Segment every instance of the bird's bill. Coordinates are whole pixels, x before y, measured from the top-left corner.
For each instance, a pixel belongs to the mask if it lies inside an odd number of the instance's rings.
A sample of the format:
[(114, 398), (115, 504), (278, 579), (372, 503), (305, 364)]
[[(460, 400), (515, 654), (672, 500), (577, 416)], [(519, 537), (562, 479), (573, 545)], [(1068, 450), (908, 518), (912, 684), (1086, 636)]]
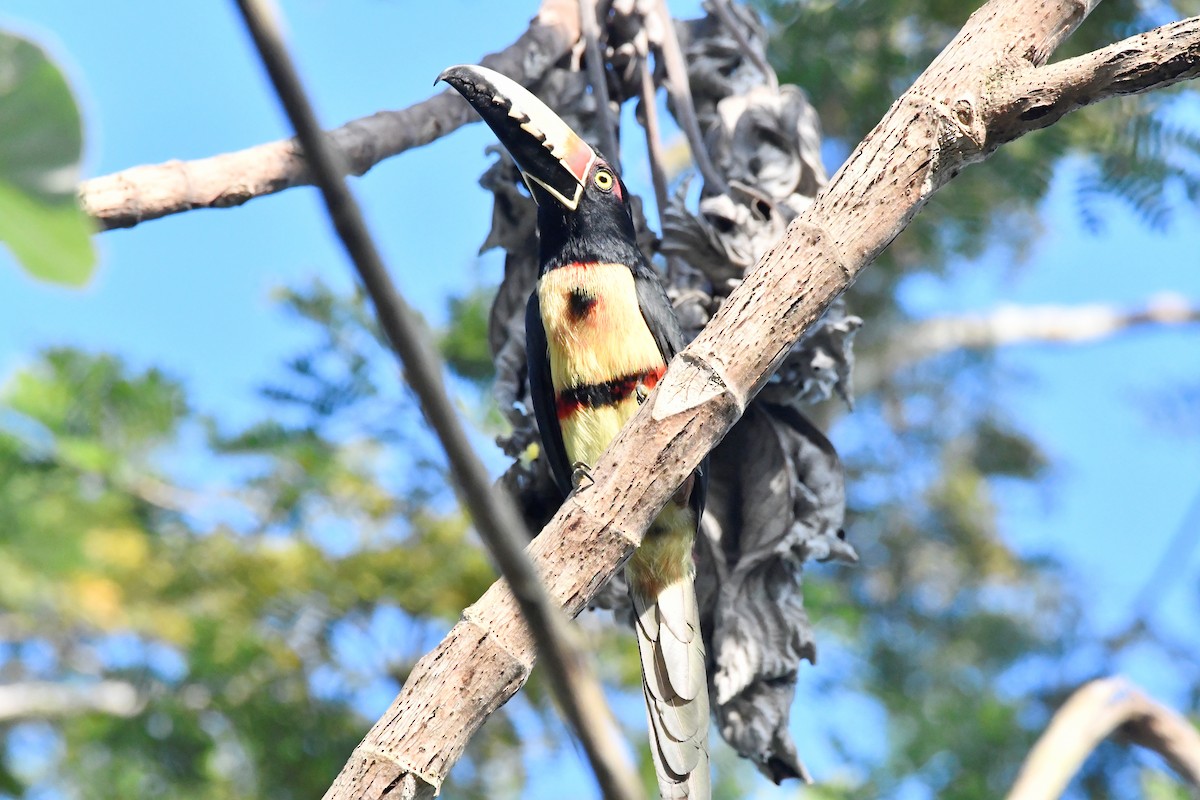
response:
[(569, 210), (574, 211), (577, 207), (592, 166), (597, 158), (596, 152), (557, 115), (541, 101), (515, 81), (493, 70), (481, 66), (459, 65), (444, 70), (437, 79), (447, 82), (473, 106), (497, 136), (517, 164), (535, 198), (540, 202), (539, 189)]

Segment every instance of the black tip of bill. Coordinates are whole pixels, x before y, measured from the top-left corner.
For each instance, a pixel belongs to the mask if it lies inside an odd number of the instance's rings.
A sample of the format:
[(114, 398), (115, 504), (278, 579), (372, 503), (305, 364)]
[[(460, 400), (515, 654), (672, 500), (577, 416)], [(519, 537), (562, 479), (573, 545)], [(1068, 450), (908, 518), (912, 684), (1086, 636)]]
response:
[(489, 68), (471, 65), (454, 65), (442, 71), (437, 80), (446, 82), (462, 95), (492, 129), (518, 165), (539, 202), (548, 195), (568, 210), (576, 209), (591, 168), (597, 158), (595, 151), (543, 102), (514, 80)]
[(466, 65), (455, 65), (445, 69), (436, 77), (434, 85), (443, 81), (448, 83), (456, 89), (461, 90), (457, 84), (465, 82), (470, 73), (470, 67)]

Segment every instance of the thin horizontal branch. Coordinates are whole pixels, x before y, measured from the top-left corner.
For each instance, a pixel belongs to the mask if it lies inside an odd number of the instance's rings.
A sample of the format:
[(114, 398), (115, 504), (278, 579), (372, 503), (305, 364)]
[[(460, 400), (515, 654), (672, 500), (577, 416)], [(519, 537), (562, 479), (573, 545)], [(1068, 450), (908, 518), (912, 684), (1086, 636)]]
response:
[(995, 127), (997, 144), (1054, 123), (1072, 111), (1101, 100), (1160, 89), (1200, 75), (1200, 15), (1145, 32), (1092, 52), (1057, 63), (1018, 72), (1013, 80), (999, 86), (993, 101), (999, 110)]
[(4, 723), (23, 720), (58, 718), (92, 712), (97, 712), (115, 716), (128, 717), (139, 713), (144, 706), (144, 701), (134, 684), (122, 681), (102, 681), (94, 683), (69, 684), (38, 681), (29, 681), (0, 686), (0, 722)]
[(953, 349), (978, 349), (1032, 342), (1081, 342), (1098, 340), (1128, 329), (1151, 325), (1174, 326), (1200, 322), (1200, 306), (1191, 304), (1180, 295), (1166, 294), (1154, 298), (1140, 309), (1125, 310), (1102, 304), (1074, 306), (1006, 306), (986, 315), (936, 319), (917, 324), (909, 330), (904, 347), (910, 358), (922, 358)]
[[(96, 220), (102, 230), (131, 227), (145, 221), (200, 208), (222, 208), (241, 205), (251, 199), (313, 182), (297, 140), (285, 139), (203, 159), (139, 166), (83, 182), (78, 190), (82, 209)], [(383, 111), (352, 121), (327, 133), (329, 143), (338, 151), (350, 174), (361, 175), (383, 160), (413, 148), (428, 144), (479, 118), (456, 92), (449, 90), (399, 111)], [(573, 47), (580, 37), (577, 5), (571, 0), (543, 0), (538, 14), (526, 32), (505, 50), (485, 57), (482, 63), (528, 86), (536, 84), (547, 70)]]
[(855, 387), (858, 394), (869, 394), (891, 377), (926, 359), (960, 350), (982, 350), (1021, 344), (1093, 342), (1129, 330), (1150, 326), (1176, 326), (1200, 323), (1200, 303), (1193, 303), (1181, 295), (1167, 293), (1153, 297), (1140, 308), (1124, 309), (1106, 304), (1003, 306), (987, 313), (935, 318), (910, 324), (893, 336), (882, 352), (867, 356), (860, 354), (855, 364)]
[(1053, 800), (1061, 795), (1088, 755), (1107, 737), (1119, 729), (1135, 743), (1159, 753), (1194, 788), (1200, 789), (1200, 732), (1184, 718), (1148, 697), (1124, 678), (1108, 678), (1090, 682), (1074, 693), (1057, 713), (1026, 759), (1007, 800)]

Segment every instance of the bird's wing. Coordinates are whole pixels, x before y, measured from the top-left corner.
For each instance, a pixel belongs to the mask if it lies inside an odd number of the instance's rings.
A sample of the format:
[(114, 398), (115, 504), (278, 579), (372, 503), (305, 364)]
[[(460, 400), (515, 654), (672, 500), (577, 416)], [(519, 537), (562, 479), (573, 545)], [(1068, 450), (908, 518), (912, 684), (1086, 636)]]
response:
[(548, 345), (540, 311), (538, 293), (534, 290), (527, 304), (526, 315), (526, 341), (528, 372), (533, 410), (541, 436), (543, 449), (548, 459), (555, 482), (565, 498), (572, 490), (572, 468), (566, 453), (557, 414), (555, 394), (551, 377)]
[(633, 269), (636, 294), (642, 315), (654, 338), (665, 361), (670, 361), (685, 345), (683, 334), (673, 308), (658, 276), (649, 265), (640, 265)]
[[(687, 344), (673, 308), (660, 280), (651, 267), (643, 264), (633, 270), (636, 293), (642, 315), (665, 361), (669, 362)], [(696, 513), (697, 525), (703, 515), (708, 483), (708, 465), (707, 458), (697, 467), (695, 484), (688, 503)]]

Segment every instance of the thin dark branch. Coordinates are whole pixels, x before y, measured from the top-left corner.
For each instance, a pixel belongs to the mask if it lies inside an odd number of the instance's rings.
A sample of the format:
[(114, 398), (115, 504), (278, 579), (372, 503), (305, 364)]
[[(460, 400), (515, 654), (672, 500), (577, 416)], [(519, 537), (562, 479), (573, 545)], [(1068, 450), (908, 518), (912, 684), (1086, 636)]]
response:
[[(644, 127), (651, 174), (658, 213), (660, 233), (665, 233), (665, 215), (668, 202), (667, 181), (664, 166), (665, 159), (662, 146), (658, 116), (656, 89), (654, 85), (647, 45), (640, 54), (639, 72), (641, 77), (641, 107), (645, 122)], [(640, 39), (645, 42), (644, 34)]]
[(639, 783), (621, 748), (618, 730), (583, 654), (570, 641), (568, 623), (560, 609), (550, 601), (524, 549), (526, 530), (510, 498), (495, 490), (486, 471), (474, 453), (443, 386), (441, 367), (417, 318), (394, 287), (355, 200), (345, 182), (346, 167), (321, 130), (276, 25), (263, 0), (236, 0), (246, 25), (307, 158), (314, 181), (320, 189), (332, 221), (373, 302), (380, 324), (399, 358), (425, 416), (437, 434), (445, 450), (464, 501), (479, 532), (491, 550), (520, 606), (538, 647), (554, 694), (582, 742), (607, 798), (639, 798)]
[(600, 39), (600, 30), (597, 18), (597, 8), (595, 0), (579, 0), (579, 10), (582, 32), (585, 42), (585, 63), (597, 108), (597, 116), (600, 132), (599, 144), (605, 155), (618, 173), (621, 171), (618, 129), (618, 118), (613, 114), (608, 89), (605, 62), (605, 56)]
[(693, 158), (709, 190), (719, 194), (728, 193), (728, 185), (713, 163), (704, 142), (692, 98), (686, 62), (675, 31), (674, 23), (665, 0), (658, 0), (657, 5), (663, 36), (661, 47), (666, 76), (664, 83), (674, 105), (674, 113), (679, 122), (691, 149)]
[(1131, 619), (1124, 631), (1111, 637), (1110, 641), (1119, 641), (1145, 627), (1154, 610), (1160, 606), (1163, 595), (1176, 584), (1179, 578), (1185, 574), (1192, 555), (1200, 544), (1200, 491), (1190, 503), (1179, 526), (1162, 552), (1158, 561), (1132, 603)]
[(778, 89), (778, 79), (775, 72), (766, 61), (761, 51), (753, 46), (748, 37), (745, 29), (739, 20), (731, 5), (730, 0), (713, 0), (708, 5), (737, 42), (743, 53), (754, 64), (772, 89)]

